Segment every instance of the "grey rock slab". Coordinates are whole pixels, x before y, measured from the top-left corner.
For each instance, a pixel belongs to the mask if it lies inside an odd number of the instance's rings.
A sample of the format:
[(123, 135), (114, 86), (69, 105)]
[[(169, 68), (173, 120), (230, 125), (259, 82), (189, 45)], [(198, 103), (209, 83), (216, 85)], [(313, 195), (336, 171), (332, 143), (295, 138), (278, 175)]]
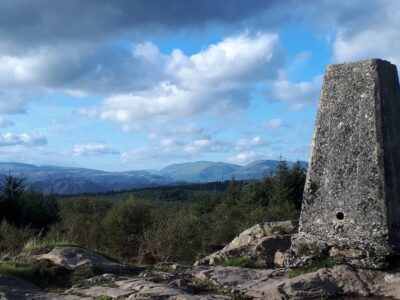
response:
[(214, 253), (198, 261), (195, 265), (215, 265), (217, 260), (238, 257), (248, 257), (255, 261), (262, 261), (268, 266), (272, 266), (274, 261), (275, 252), (279, 250), (285, 252), (290, 246), (292, 233), (297, 232), (298, 226), (298, 221), (285, 221), (283, 222), (266, 222), (257, 224), (241, 233), (225, 247), (221, 250)]
[(117, 263), (93, 251), (86, 249), (78, 247), (56, 247), (49, 252), (45, 254), (34, 256), (35, 259), (40, 260), (48, 260), (56, 264), (71, 270), (81, 267), (86, 266), (92, 266), (97, 268), (107, 273), (128, 273), (137, 271), (137, 269), (133, 267)]
[(231, 297), (226, 295), (209, 294), (207, 295), (192, 295), (178, 296), (174, 296), (169, 299), (176, 300), (226, 300), (235, 299)]
[(345, 262), (359, 267), (380, 269), (387, 266), (387, 257), (396, 253), (399, 248), (400, 212), (400, 89), (396, 66), (384, 60), (374, 59), (363, 61), (331, 65), (326, 70), (317, 114), (310, 160), (303, 198), (299, 232), (292, 240), (292, 245), (286, 260), (288, 266), (300, 266), (309, 264), (311, 259), (320, 256), (332, 256), (337, 262)]
[(169, 286), (165, 284), (157, 283), (146, 280), (140, 279), (131, 279), (129, 280), (124, 280), (115, 282), (119, 289), (132, 292), (129, 299), (142, 299), (146, 298), (151, 299), (167, 299), (174, 296), (188, 296), (188, 294), (183, 291)]
[(72, 288), (64, 292), (67, 294), (83, 295), (93, 297), (95, 298), (101, 296), (107, 296), (113, 298), (126, 298), (130, 296), (133, 292), (133, 291), (126, 290), (118, 288), (102, 286), (91, 286), (93, 287), (83, 288)]
[(207, 281), (218, 287), (230, 289), (233, 292), (245, 293), (253, 289), (258, 289), (258, 285), (264, 285), (265, 282), (272, 278), (277, 272), (276, 270), (270, 269), (261, 270), (236, 267), (224, 267), (220, 266), (212, 267), (203, 267), (199, 266), (190, 271), (190, 274), (199, 280)]
[(218, 287), (228, 289), (236, 293), (242, 293), (252, 298), (257, 299), (281, 300), (284, 299), (326, 299), (334, 297), (378, 297), (394, 299), (400, 299), (400, 285), (397, 280), (400, 276), (400, 272), (386, 272), (374, 270), (360, 270), (344, 265), (340, 265), (332, 268), (324, 268), (317, 271), (290, 278), (285, 270), (260, 270), (231, 267), (197, 267), (192, 270), (192, 275), (196, 278), (208, 281)]

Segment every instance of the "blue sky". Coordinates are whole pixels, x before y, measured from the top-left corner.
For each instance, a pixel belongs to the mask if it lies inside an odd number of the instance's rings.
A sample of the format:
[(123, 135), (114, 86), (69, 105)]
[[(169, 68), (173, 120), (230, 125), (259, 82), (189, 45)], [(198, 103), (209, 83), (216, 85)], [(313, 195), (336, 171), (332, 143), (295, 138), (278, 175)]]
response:
[(378, 57), (398, 64), (400, 60), (400, 2), (395, 0), (356, 0), (338, 5), (336, 1), (293, 1), (238, 0), (222, 1), (164, 0), (108, 1), (23, 1), (5, 0), (0, 3), (0, 155), (0, 161), (13, 161), (45, 165), (76, 166), (109, 170), (159, 169), (172, 163), (203, 160), (228, 162), (243, 165), (256, 160), (285, 158), (289, 160), (308, 160), (316, 111), (324, 70), (328, 64)]

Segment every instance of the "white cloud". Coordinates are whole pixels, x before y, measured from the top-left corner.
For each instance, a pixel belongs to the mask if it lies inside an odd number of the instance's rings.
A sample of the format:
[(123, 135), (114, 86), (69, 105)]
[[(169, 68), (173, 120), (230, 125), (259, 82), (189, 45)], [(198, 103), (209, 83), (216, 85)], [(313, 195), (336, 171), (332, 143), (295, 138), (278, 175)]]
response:
[(224, 150), (226, 148), (227, 144), (219, 141), (212, 141), (214, 140), (203, 138), (205, 139), (197, 139), (190, 142), (185, 145), (184, 144), (183, 151), (185, 152), (193, 154), (201, 153), (214, 152), (220, 152)]
[(194, 139), (190, 141), (181, 140), (178, 138), (168, 137), (160, 140), (158, 145), (145, 146), (134, 149), (128, 151), (124, 151), (121, 155), (122, 160), (127, 163), (134, 163), (139, 165), (154, 164), (161, 164), (164, 166), (170, 163), (178, 161), (185, 161), (194, 159), (199, 160), (204, 155), (208, 153), (219, 153), (227, 151), (231, 149), (231, 145), (225, 141), (214, 140), (211, 138), (206, 138)]
[(245, 152), (241, 152), (235, 155), (228, 158), (228, 162), (237, 164), (242, 165), (244, 165), (250, 163), (254, 161), (265, 159), (271, 159), (273, 155), (263, 153), (259, 153), (252, 151), (249, 151)]
[[(258, 34), (254, 36), (244, 34), (233, 37), (229, 37), (191, 56), (187, 56), (179, 50), (174, 50), (170, 55), (165, 57), (165, 69), (161, 70), (164, 75), (160, 76), (161, 80), (148, 89), (136, 90), (129, 93), (121, 93), (110, 96), (105, 99), (100, 107), (90, 108), (80, 111), (86, 116), (97, 116), (104, 119), (122, 123), (131, 123), (139, 121), (166, 121), (175, 119), (183, 116), (187, 117), (204, 113), (211, 114), (223, 111), (227, 113), (238, 108), (246, 107), (250, 99), (250, 88), (256, 84), (276, 77), (279, 68), (283, 61), (283, 54), (277, 34)], [(145, 55), (143, 49), (151, 48), (155, 51), (152, 46), (143, 45), (136, 49), (136, 55)]]
[(271, 145), (271, 142), (261, 139), (260, 136), (256, 136), (256, 137), (249, 139), (239, 139), (236, 143), (235, 148), (237, 151), (241, 151), (245, 149), (253, 149), (257, 147), (262, 147)]
[(153, 139), (159, 136), (164, 136), (168, 137), (175, 136), (189, 136), (193, 138), (203, 138), (210, 137), (206, 133), (204, 127), (203, 127), (196, 123), (190, 122), (189, 123), (185, 122), (179, 123), (181, 122), (172, 121), (162, 124), (158, 124), (153, 128), (149, 125), (151, 131), (150, 135)]
[(365, 8), (369, 10), (369, 13), (358, 13), (355, 18), (344, 19), (337, 24), (338, 29), (338, 33), (333, 45), (334, 55), (335, 61), (340, 62), (371, 58), (380, 58), (388, 60), (396, 64), (400, 64), (400, 44), (398, 28), (400, 27), (400, 2), (396, 0), (386, 0), (378, 2), (370, 1), (364, 4)]
[(27, 133), (15, 134), (8, 132), (2, 132), (4, 133), (0, 133), (0, 145), (1, 147), (10, 146), (41, 146), (47, 144), (47, 140), (45, 136), (39, 133)]
[[(400, 63), (400, 41), (398, 41), (398, 31), (397, 29), (400, 25), (400, 20), (393, 21), (385, 20), (383, 25), (372, 28), (368, 28), (352, 36), (348, 36), (342, 31), (338, 34), (333, 46), (335, 58), (336, 62), (346, 62), (355, 60), (375, 58), (379, 58), (391, 61), (393, 63), (399, 65)], [(400, 13), (398, 17), (400, 19)]]
[(171, 137), (165, 137), (167, 138), (163, 138), (160, 142), (160, 145), (163, 147), (176, 147), (180, 146), (184, 144), (184, 142), (175, 138)]
[(273, 83), (270, 91), (268, 96), (270, 101), (280, 101), (287, 104), (290, 111), (297, 111), (311, 104), (315, 104), (317, 102), (322, 83), (322, 76), (315, 76), (311, 81), (305, 82), (294, 83), (287, 80), (278, 80)]
[(274, 118), (274, 119), (269, 120), (263, 123), (263, 127), (270, 129), (275, 129), (280, 128), (283, 124), (283, 123), (282, 119), (278, 118)]
[(144, 59), (156, 65), (163, 61), (165, 58), (159, 51), (159, 50), (156, 45), (150, 42), (144, 42), (138, 44), (134, 46), (133, 53), (132, 53), (134, 58)]
[(61, 91), (76, 97), (84, 97), (93, 93), (105, 93), (126, 92), (130, 90), (147, 88), (157, 82), (162, 74), (158, 71), (158, 67), (164, 61), (156, 46), (149, 43), (135, 45), (132, 50), (112, 45), (83, 42), (44, 45), (16, 52), (0, 52), (0, 87), (24, 89), (43, 89), (49, 91)]
[(76, 156), (93, 156), (112, 155), (116, 155), (120, 154), (120, 152), (114, 149), (110, 148), (103, 144), (83, 144), (81, 145), (74, 145), (73, 150), (73, 154)]

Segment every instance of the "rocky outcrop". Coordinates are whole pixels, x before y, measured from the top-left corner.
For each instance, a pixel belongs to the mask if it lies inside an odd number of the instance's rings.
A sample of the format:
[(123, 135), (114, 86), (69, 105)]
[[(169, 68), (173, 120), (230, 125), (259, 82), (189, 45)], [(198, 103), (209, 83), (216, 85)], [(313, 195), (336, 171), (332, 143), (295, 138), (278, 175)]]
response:
[(35, 259), (40, 260), (48, 260), (55, 264), (63, 267), (70, 270), (74, 270), (77, 268), (89, 266), (97, 269), (102, 272), (107, 273), (123, 274), (137, 272), (138, 268), (130, 266), (117, 263), (93, 251), (86, 249), (78, 247), (56, 247), (49, 252), (45, 254), (34, 256)]
[(64, 300), (87, 299), (150, 299), (203, 300), (231, 299), (240, 298), (277, 300), (300, 299), (325, 299), (341, 297), (377, 297), (377, 299), (400, 299), (400, 268), (387, 271), (357, 269), (346, 265), (340, 265), (296, 276), (292, 269), (254, 269), (235, 267), (209, 266), (200, 266), (176, 269), (171, 265), (169, 269), (165, 268), (161, 271), (157, 269), (148, 270), (135, 277), (117, 275), (107, 273), (84, 280), (71, 288), (59, 293), (47, 293), (29, 282), (12, 276), (0, 275), (0, 299), (57, 299)]
[(115, 281), (113, 287), (107, 286), (77, 287), (69, 289), (66, 293), (78, 295), (84, 295), (92, 297), (108, 296), (113, 299), (191, 299), (195, 300), (200, 299), (216, 299), (231, 299), (231, 297), (223, 295), (212, 294), (196, 295), (190, 294), (180, 289), (161, 283), (156, 283), (149, 280), (135, 278), (133, 279), (128, 279)]
[(217, 264), (218, 260), (222, 260), (237, 257), (248, 257), (254, 261), (261, 262), (265, 265), (270, 267), (273, 266), (275, 254), (279, 250), (283, 252), (289, 248), (292, 235), (297, 232), (298, 226), (298, 221), (286, 221), (284, 222), (267, 222), (258, 224), (244, 231), (239, 235), (229, 244), (221, 250), (214, 253), (198, 261), (195, 265), (213, 265)]
[(292, 299), (325, 299), (344, 296), (365, 297), (379, 297), (379, 299), (400, 299), (400, 270), (397, 272), (387, 272), (372, 270), (360, 270), (344, 265), (340, 265), (332, 268), (324, 268), (317, 271), (291, 278), (288, 270), (281, 269), (279, 270), (258, 270), (233, 267), (196, 267), (190, 272), (194, 277), (209, 282), (217, 287), (229, 290), (233, 293), (240, 293), (254, 299), (267, 299), (271, 300)]

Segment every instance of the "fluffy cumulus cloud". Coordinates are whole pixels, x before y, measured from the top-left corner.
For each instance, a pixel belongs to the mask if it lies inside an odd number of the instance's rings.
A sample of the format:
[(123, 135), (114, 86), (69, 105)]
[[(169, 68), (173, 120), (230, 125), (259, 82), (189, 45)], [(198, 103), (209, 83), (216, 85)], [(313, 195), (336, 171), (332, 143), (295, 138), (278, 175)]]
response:
[[(210, 96), (205, 92), (193, 95), (193, 90), (186, 91), (180, 83), (165, 83), (160, 76), (169, 75), (159, 71), (164, 61), (156, 46), (148, 42), (139, 43), (131, 50), (125, 41), (142, 41), (149, 36), (156, 37), (165, 33), (194, 31), (206, 29), (211, 24), (247, 28), (256, 20), (255, 16), (274, 8), (280, 1), (270, 1), (252, 0), (246, 4), (238, 0), (231, 1), (227, 11), (226, 4), (209, 1), (161, 1), (134, 1), (124, 0), (116, 2), (79, 1), (75, 0), (59, 3), (45, 0), (16, 2), (9, 0), (0, 2), (1, 37), (0, 46), (0, 114), (17, 113), (26, 113), (26, 102), (33, 99), (32, 95), (20, 95), (22, 91), (36, 92), (62, 91), (75, 96), (83, 96), (94, 93), (118, 94), (107, 98), (112, 106), (114, 101), (124, 102), (127, 97), (133, 98), (140, 105), (143, 96), (150, 97), (150, 101), (168, 102), (169, 98), (181, 99)], [(162, 105), (158, 114), (167, 114), (171, 109)], [(194, 64), (201, 62), (202, 55), (192, 59)], [(232, 95), (224, 97), (224, 101), (229, 102), (235, 91), (231, 91)], [(208, 62), (213, 63), (212, 57), (208, 57)], [(123, 40), (121, 45), (115, 38)], [(122, 113), (116, 112), (117, 118)], [(171, 67), (172, 72), (178, 71)]]
[[(397, 29), (400, 25), (400, 2), (396, 0), (353, 0), (340, 5), (331, 0), (312, 1), (276, 0), (230, 0), (229, 7), (222, 1), (171, 0), (69, 1), (29, 0), (24, 1), (4, 0), (0, 2), (0, 116), (0, 129), (12, 126), (10, 115), (30, 112), (32, 102), (46, 95), (58, 95), (63, 92), (76, 97), (95, 96), (73, 105), (84, 116), (114, 122), (126, 133), (142, 135), (148, 138), (147, 145), (121, 154), (126, 161), (193, 158), (208, 153), (231, 153), (230, 162), (243, 163), (269, 156), (259, 151), (270, 144), (255, 133), (237, 141), (218, 141), (214, 123), (224, 123), (230, 115), (241, 121), (248, 121), (246, 112), (253, 100), (261, 101), (259, 95), (267, 95), (268, 101), (279, 102), (292, 112), (316, 105), (323, 77), (317, 76), (308, 81), (291, 81), (282, 74), (298, 71), (319, 55), (313, 47), (298, 50), (299, 54), (288, 64), (279, 34), (292, 25), (306, 28), (318, 28), (313, 34), (330, 37), (331, 57), (325, 57), (326, 61), (339, 62), (379, 56), (400, 65), (400, 45)], [(37, 133), (4, 133), (0, 133), (0, 144), (4, 150), (22, 149), (26, 146), (38, 146), (46, 144), (46, 137)], [(169, 37), (195, 37), (196, 43), (209, 32), (224, 35), (220, 40), (190, 54), (183, 49), (168, 50)], [(120, 155), (118, 151), (100, 143), (74, 145), (72, 152), (77, 156)], [(262, 124), (271, 132), (286, 125), (278, 115)], [(293, 153), (307, 150), (298, 148)], [(152, 41), (159, 44), (162, 51)]]
[[(165, 58), (165, 68), (161, 71), (163, 80), (156, 82), (151, 88), (116, 94), (106, 98), (100, 108), (89, 108), (81, 111), (82, 113), (91, 116), (97, 116), (103, 119), (124, 123), (151, 120), (173, 120), (178, 117), (191, 116), (202, 113), (227, 112), (247, 106), (250, 99), (250, 90), (256, 84), (276, 77), (277, 73), (283, 62), (283, 53), (277, 34), (259, 34), (252, 36), (248, 34), (242, 34), (237, 36), (227, 38), (189, 57), (179, 50), (175, 50)], [(151, 56), (158, 56), (154, 46), (146, 45), (154, 52)]]
[(10, 86), (16, 88), (49, 89), (63, 91), (76, 96), (85, 95), (91, 93), (107, 93), (144, 88), (158, 79), (159, 73), (154, 72), (162, 61), (162, 57), (156, 49), (154, 54), (146, 45), (139, 44), (132, 50), (112, 45), (82, 42), (78, 42), (70, 44), (43, 45), (22, 53), (0, 53), (0, 86)]
[(120, 152), (114, 149), (110, 148), (103, 144), (81, 144), (79, 145), (75, 145), (73, 148), (73, 154), (76, 156), (93, 156), (112, 155), (116, 155), (120, 154)]
[(297, 83), (291, 82), (287, 80), (278, 80), (273, 83), (270, 90), (268, 95), (268, 99), (272, 101), (280, 101), (286, 103), (290, 111), (297, 111), (311, 104), (315, 104), (317, 101), (322, 82), (322, 76), (316, 76), (312, 81), (302, 82)]
[(41, 146), (47, 144), (47, 140), (45, 136), (39, 133), (26, 133), (16, 134), (8, 132), (0, 132), (0, 145), (1, 147), (12, 146)]

